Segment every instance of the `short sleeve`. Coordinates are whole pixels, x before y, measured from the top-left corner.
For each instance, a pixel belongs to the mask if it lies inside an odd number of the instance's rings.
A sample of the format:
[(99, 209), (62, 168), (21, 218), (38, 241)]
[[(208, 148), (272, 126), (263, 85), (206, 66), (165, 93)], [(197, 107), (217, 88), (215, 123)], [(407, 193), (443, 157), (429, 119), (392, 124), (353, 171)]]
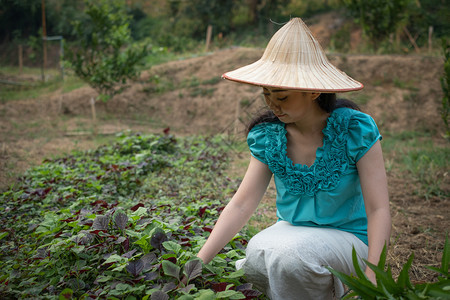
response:
[(349, 122), (348, 139), (348, 150), (349, 158), (355, 163), (359, 161), (365, 154), (377, 141), (382, 139), (377, 126), (375, 122), (371, 116), (361, 112), (355, 111), (355, 114), (352, 115)]
[(265, 128), (264, 123), (256, 125), (252, 128), (248, 134), (247, 139), (247, 143), (251, 153), (251, 155), (257, 159), (265, 164), (267, 164), (267, 160), (265, 156), (266, 140), (266, 132)]

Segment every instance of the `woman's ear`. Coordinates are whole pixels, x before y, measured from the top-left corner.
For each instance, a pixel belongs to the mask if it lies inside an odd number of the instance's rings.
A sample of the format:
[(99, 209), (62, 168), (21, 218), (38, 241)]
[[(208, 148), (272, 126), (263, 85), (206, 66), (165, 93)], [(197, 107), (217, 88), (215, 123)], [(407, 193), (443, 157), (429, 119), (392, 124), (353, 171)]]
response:
[(311, 94), (310, 92), (311, 98), (311, 100), (315, 100), (319, 97), (321, 93), (317, 92), (312, 92)]

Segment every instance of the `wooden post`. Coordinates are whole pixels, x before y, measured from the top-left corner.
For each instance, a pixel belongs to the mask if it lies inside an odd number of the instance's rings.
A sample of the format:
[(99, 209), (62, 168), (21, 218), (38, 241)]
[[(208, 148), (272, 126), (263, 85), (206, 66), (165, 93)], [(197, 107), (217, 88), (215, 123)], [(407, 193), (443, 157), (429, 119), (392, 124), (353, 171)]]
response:
[(429, 26), (428, 31), (428, 52), (431, 53), (432, 51), (432, 38), (433, 30), (433, 26)]
[(211, 40), (212, 32), (212, 25), (208, 25), (207, 29), (206, 40), (205, 51), (206, 53), (209, 49), (210, 44)]
[(94, 135), (97, 135), (97, 130), (96, 113), (95, 101), (94, 97), (91, 97), (90, 101), (91, 107), (92, 116), (93, 120), (93, 127)]
[(237, 101), (236, 103), (235, 118), (234, 131), (234, 135), (237, 136), (240, 124), (240, 115), (241, 105), (240, 101)]
[(414, 48), (416, 52), (416, 53), (420, 53), (420, 49), (416, 43), (414, 38), (412, 36), (409, 31), (406, 27), (403, 27), (403, 29), (407, 36)]
[(18, 47), (18, 52), (19, 68), (19, 74), (22, 74), (23, 68), (23, 46), (20, 44)]
[(42, 29), (43, 47), (43, 67), (42, 65), (43, 71), (43, 80), (45, 80), (44, 70), (45, 70), (47, 62), (47, 56), (46, 37), (47, 37), (46, 33), (46, 29), (45, 4), (45, 0), (42, 0)]

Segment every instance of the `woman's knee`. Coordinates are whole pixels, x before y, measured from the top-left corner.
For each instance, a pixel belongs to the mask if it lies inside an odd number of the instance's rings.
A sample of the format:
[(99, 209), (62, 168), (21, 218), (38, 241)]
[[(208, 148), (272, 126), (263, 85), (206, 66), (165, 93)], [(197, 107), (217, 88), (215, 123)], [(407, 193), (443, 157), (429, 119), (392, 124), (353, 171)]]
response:
[(282, 274), (287, 275), (293, 273), (305, 273), (303, 274), (315, 273), (320, 274), (327, 270), (321, 265), (320, 261), (319, 252), (303, 247), (303, 249), (299, 248), (298, 243), (294, 244), (290, 243), (267, 243), (267, 240), (262, 242), (258, 239), (250, 240), (250, 241), (247, 247), (246, 258), (246, 268), (249, 268), (259, 273), (267, 273), (268, 277), (271, 274)]

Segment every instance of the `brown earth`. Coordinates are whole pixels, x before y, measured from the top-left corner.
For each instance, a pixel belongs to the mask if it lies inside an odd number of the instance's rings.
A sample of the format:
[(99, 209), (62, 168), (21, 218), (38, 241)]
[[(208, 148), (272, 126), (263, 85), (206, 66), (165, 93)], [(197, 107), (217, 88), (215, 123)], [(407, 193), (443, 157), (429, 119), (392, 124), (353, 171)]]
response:
[[(176, 135), (225, 133), (230, 139), (244, 139), (244, 124), (252, 114), (263, 106), (259, 88), (233, 83), (220, 79), (222, 73), (258, 59), (262, 53), (261, 49), (233, 48), (216, 51), (210, 54), (167, 63), (157, 66), (143, 73), (139, 81), (132, 84), (128, 90), (105, 103), (97, 102), (98, 133), (106, 138), (109, 134), (127, 130), (145, 132), (161, 132), (168, 127)], [(440, 145), (448, 143), (442, 136), (443, 128), (439, 110), (442, 93), (439, 80), (443, 69), (442, 58), (419, 56), (409, 56), (329, 55), (330, 60), (341, 69), (367, 85), (363, 91), (341, 95), (355, 100), (376, 120), (382, 133), (417, 132), (428, 132), (435, 143)], [(13, 183), (15, 177), (31, 166), (39, 163), (45, 158), (69, 152), (74, 149), (86, 149), (95, 147), (100, 141), (89, 133), (92, 128), (90, 98), (95, 96), (95, 92), (88, 86), (66, 93), (58, 91), (40, 98), (11, 101), (0, 104), (0, 191)], [(445, 234), (449, 227), (449, 197), (432, 197), (426, 198), (415, 193), (414, 181), (393, 166), (388, 171), (393, 227), (389, 259), (396, 275), (411, 253), (415, 251), (415, 258), (411, 272), (412, 279), (417, 281), (434, 279), (435, 275), (423, 266), (438, 266), (442, 253)], [(239, 177), (243, 175), (248, 154), (230, 146), (234, 159), (232, 173)], [(273, 186), (268, 192), (263, 204), (273, 208)], [(448, 196), (449, 186), (448, 173), (444, 173), (444, 189)], [(264, 205), (264, 213), (273, 217), (275, 212)], [(386, 161), (395, 166), (396, 156), (386, 157)]]

